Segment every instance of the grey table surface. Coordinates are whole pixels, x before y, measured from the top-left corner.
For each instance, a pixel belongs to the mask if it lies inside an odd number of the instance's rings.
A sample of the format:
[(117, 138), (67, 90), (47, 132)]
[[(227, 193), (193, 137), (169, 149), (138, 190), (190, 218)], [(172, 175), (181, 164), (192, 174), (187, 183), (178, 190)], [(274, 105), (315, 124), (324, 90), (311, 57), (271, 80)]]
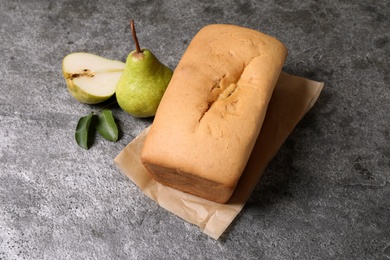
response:
[[(15, 1), (0, 0), (0, 92), (0, 259), (390, 259), (390, 87), (389, 83), (390, 29), (390, 2), (385, 0), (373, 1), (324, 0), (260, 1), (251, 0), (213, 1), (78, 1), (72, 0), (50, 1), (37, 0)], [(115, 106), (112, 110), (121, 130), (120, 140), (114, 144), (96, 136), (92, 147), (87, 152), (76, 145), (73, 133), (79, 118), (101, 107), (80, 104), (69, 95), (61, 73), (61, 60), (69, 53), (81, 51), (94, 53), (105, 57), (124, 61), (129, 51), (134, 48), (128, 23), (131, 18), (135, 20), (141, 45), (152, 50), (161, 61), (174, 69), (193, 36), (203, 26), (213, 23), (231, 23), (259, 30), (278, 38), (289, 48), (289, 55), (283, 70), (289, 73), (324, 82), (325, 87), (317, 103), (298, 125), (271, 162), (243, 210), (220, 239), (216, 241), (206, 236), (196, 227), (167, 212), (141, 193), (137, 187), (120, 173), (112, 159), (150, 123), (153, 119), (135, 119)]]

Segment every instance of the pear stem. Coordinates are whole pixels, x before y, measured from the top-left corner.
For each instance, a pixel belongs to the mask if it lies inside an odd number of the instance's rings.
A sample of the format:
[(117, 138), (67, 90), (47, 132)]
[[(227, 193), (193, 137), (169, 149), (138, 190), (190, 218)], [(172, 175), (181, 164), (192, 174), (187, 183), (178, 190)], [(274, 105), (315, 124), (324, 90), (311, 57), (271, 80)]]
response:
[(134, 24), (134, 20), (131, 20), (130, 23), (130, 25), (132, 33), (136, 47), (136, 53), (140, 53), (143, 51), (140, 48), (140, 46), (137, 38)]

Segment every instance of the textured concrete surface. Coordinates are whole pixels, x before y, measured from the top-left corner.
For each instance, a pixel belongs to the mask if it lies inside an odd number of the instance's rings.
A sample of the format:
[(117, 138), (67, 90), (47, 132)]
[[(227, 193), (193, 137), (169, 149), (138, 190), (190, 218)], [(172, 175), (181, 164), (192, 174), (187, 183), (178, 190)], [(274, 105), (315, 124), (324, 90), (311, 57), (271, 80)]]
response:
[[(216, 1), (79, 1), (71, 0), (49, 1), (0, 1), (0, 165), (0, 259), (390, 259), (390, 84), (389, 80), (390, 32), (390, 2), (385, 0), (265, 1), (246, 0)], [(134, 48), (128, 25), (131, 18), (136, 20), (138, 35), (142, 45), (152, 50), (165, 63), (174, 69), (192, 36), (203, 26), (210, 23), (232, 23), (260, 30), (277, 37), (288, 46), (290, 53), (284, 68), (286, 72), (325, 82), (325, 88), (318, 102), (295, 130), (269, 166), (245, 208), (220, 241), (215, 241), (202, 234), (197, 228), (166, 212), (140, 193), (137, 187), (119, 173), (112, 160), (151, 120), (134, 119), (116, 107), (112, 108), (122, 133), (118, 143), (110, 143), (97, 136), (90, 150), (81, 150), (74, 141), (74, 132), (78, 118), (100, 107), (79, 104), (68, 94), (61, 72), (61, 59), (71, 52), (84, 51), (124, 61), (128, 52)]]

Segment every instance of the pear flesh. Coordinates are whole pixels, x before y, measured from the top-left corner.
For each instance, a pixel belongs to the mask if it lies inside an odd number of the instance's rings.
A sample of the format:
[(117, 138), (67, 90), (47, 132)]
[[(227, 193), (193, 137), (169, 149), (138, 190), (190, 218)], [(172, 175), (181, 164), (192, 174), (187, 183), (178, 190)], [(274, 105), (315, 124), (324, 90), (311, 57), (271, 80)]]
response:
[(75, 99), (82, 103), (91, 104), (95, 104), (100, 103), (110, 98), (115, 94), (116, 86), (125, 68), (125, 63), (119, 61), (107, 59), (90, 53), (76, 52), (68, 55), (63, 59), (62, 68), (63, 75), (66, 81), (67, 85), (69, 91)]
[(116, 98), (118, 103), (121, 108), (132, 116), (142, 118), (154, 116), (157, 110), (159, 104), (173, 73), (171, 69), (166, 66), (159, 61), (152, 52), (146, 49), (142, 49), (140, 52), (132, 51), (128, 56), (126, 60), (126, 67), (116, 87)]

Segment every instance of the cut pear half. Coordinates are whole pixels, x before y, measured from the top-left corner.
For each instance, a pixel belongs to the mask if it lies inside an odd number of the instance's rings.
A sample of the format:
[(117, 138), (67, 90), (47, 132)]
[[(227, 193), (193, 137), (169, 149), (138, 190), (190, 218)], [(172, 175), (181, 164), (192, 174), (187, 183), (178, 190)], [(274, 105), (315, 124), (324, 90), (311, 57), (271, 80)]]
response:
[(96, 104), (107, 100), (115, 94), (117, 83), (123, 72), (125, 67), (125, 63), (115, 60), (108, 59), (94, 54), (88, 53), (78, 52), (76, 53), (72, 53), (68, 55), (63, 59), (62, 68), (63, 75), (66, 81), (67, 85), (69, 91), (75, 99), (82, 103), (91, 104)]

